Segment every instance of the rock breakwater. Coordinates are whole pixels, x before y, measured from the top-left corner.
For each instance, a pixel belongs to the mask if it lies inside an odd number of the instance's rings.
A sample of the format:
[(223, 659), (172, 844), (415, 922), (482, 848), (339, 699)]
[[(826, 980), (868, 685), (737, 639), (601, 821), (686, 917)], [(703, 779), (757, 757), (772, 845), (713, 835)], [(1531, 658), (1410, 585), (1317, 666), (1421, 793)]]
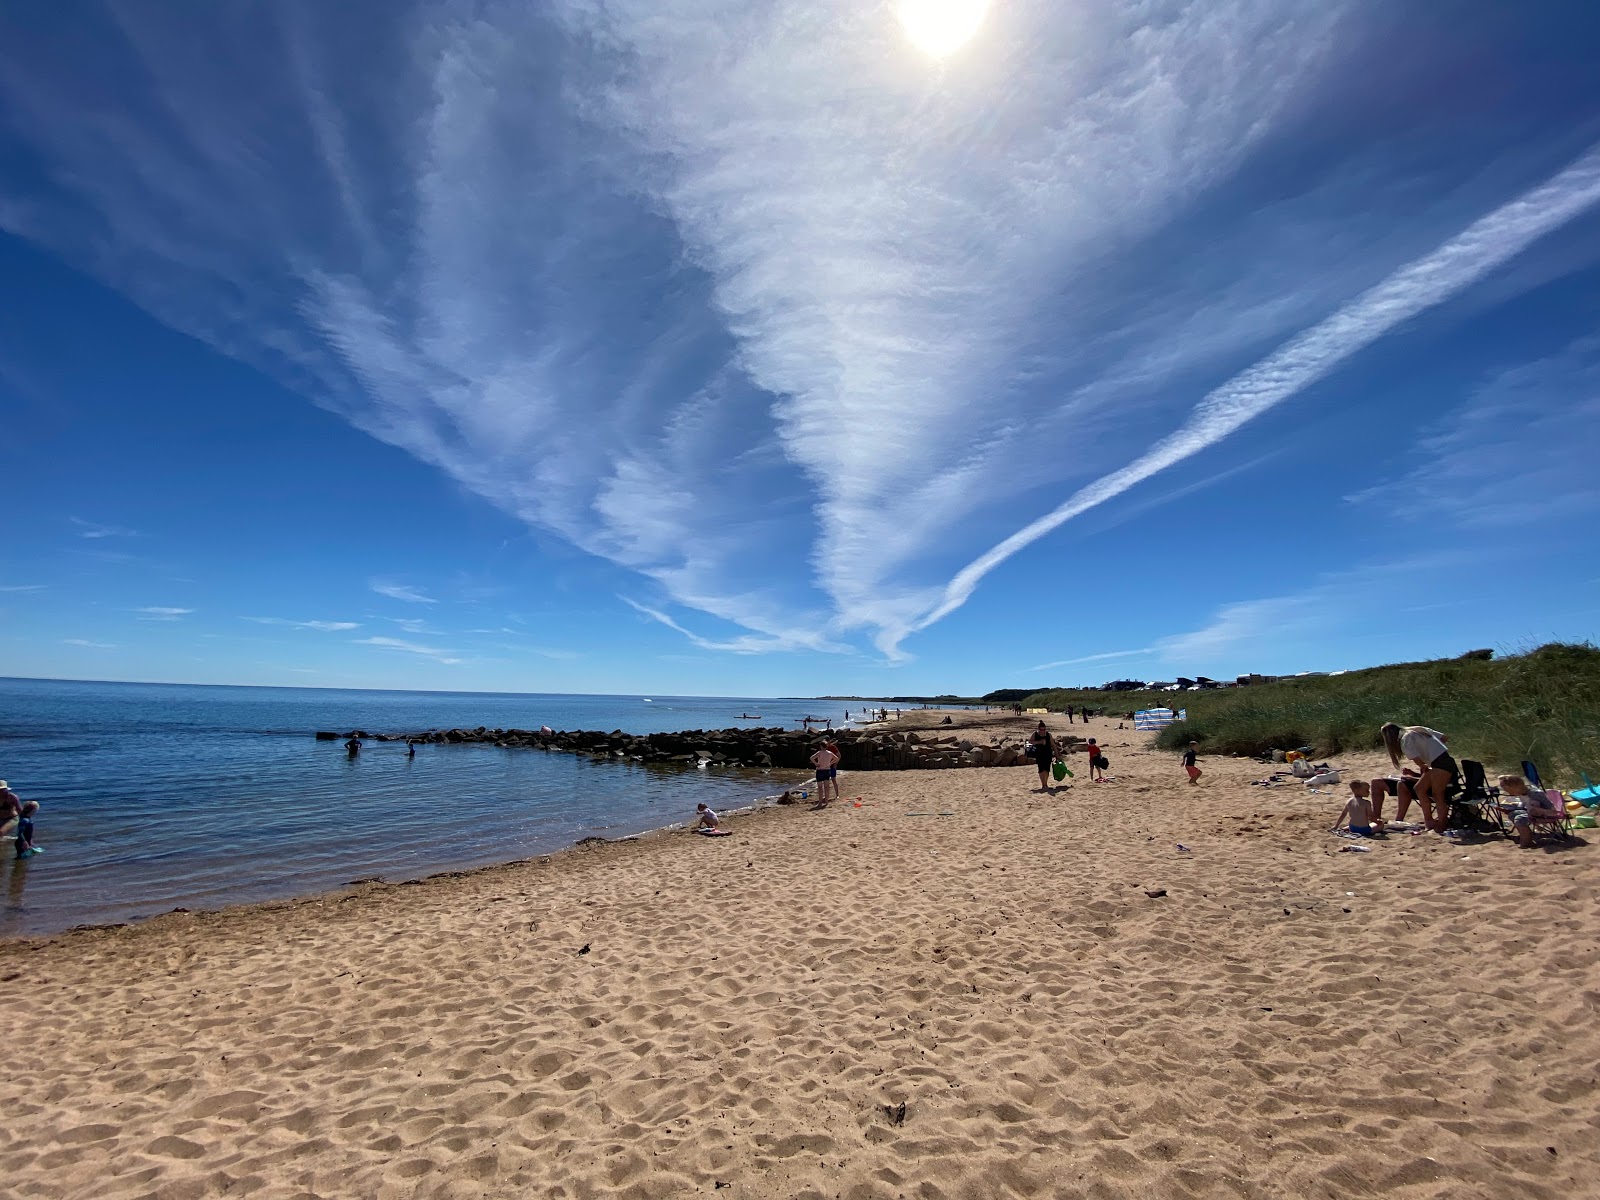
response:
[[(820, 740), (818, 733), (772, 727), (696, 730), (638, 735), (621, 732), (494, 729), (479, 727), (405, 734), (318, 731), (319, 740), (337, 740), (355, 737), (378, 741), (413, 741), (419, 744), (479, 744), (581, 754), (594, 758), (687, 766), (805, 769)], [(846, 730), (831, 733), (841, 752), (841, 769), (851, 771), (1033, 766), (1021, 740), (1002, 736), (984, 742), (956, 734), (939, 736), (913, 731)], [(1071, 745), (1078, 738), (1058, 735), (1058, 740)]]

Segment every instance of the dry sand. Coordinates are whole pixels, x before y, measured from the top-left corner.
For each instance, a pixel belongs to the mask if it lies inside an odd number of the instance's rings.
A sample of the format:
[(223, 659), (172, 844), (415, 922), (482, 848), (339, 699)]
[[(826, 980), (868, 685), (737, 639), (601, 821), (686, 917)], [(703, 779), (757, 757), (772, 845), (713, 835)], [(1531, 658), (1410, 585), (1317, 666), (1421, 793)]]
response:
[(771, 809), (734, 822), (735, 836), (714, 840), (678, 833), (408, 886), (370, 886), (327, 897), (1, 945), (0, 1193), (14, 1197), (411, 1196), (1076, 1197), (1228, 1196), (1565, 1197), (1600, 1195), (1600, 971), (1593, 846), (1522, 852), (1502, 840), (1463, 848), (1432, 835), (1392, 837), (1367, 854), (1344, 853), (1328, 833), (1337, 799), (1249, 786), (1259, 764), (1209, 758), (1202, 788), (1188, 788), (1175, 756), (1142, 750), (1144, 737), (1097, 719), (1116, 777), (1041, 795), (1030, 768), (863, 774), (843, 780), (863, 807)]

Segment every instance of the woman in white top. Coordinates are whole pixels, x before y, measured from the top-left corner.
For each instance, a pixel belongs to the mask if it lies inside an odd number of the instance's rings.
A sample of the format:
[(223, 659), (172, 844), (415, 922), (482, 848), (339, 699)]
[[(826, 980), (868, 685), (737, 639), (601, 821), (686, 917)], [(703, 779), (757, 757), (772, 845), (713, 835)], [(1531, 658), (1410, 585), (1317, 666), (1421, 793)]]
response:
[(1415, 764), (1419, 774), (1413, 785), (1416, 796), (1422, 806), (1429, 828), (1442, 832), (1445, 827), (1449, 792), (1456, 788), (1459, 778), (1458, 765), (1448, 751), (1446, 735), (1425, 726), (1402, 727), (1392, 722), (1380, 727), (1380, 734), (1394, 766), (1400, 768), (1402, 756)]

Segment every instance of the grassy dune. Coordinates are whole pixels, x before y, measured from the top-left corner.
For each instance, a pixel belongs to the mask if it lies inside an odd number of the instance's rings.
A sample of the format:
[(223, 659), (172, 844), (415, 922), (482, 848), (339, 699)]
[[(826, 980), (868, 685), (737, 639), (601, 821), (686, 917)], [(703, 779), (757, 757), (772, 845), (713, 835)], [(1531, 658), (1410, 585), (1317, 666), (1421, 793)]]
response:
[(1553, 643), (1524, 654), (1490, 660), (1463, 658), (1377, 667), (1329, 677), (1287, 679), (1270, 684), (1197, 693), (1111, 693), (1058, 690), (1035, 693), (1024, 704), (1055, 709), (1085, 703), (1113, 714), (1164, 703), (1187, 708), (1188, 720), (1163, 732), (1157, 744), (1173, 749), (1195, 738), (1207, 752), (1252, 754), (1310, 744), (1320, 755), (1379, 746), (1378, 727), (1385, 721), (1427, 725), (1449, 734), (1453, 754), (1483, 761), (1492, 770), (1517, 770), (1522, 759), (1533, 759), (1548, 785), (1579, 786), (1581, 770), (1600, 781), (1600, 647)]

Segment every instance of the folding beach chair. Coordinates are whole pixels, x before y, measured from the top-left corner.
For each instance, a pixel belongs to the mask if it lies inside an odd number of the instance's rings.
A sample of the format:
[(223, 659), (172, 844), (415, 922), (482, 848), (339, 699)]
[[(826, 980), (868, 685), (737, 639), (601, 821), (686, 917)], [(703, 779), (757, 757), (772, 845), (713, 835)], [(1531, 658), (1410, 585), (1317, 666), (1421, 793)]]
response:
[(1499, 806), (1500, 788), (1488, 784), (1484, 766), (1481, 762), (1463, 759), (1460, 764), (1462, 774), (1460, 790), (1449, 796), (1447, 827), (1472, 829), (1481, 832), (1507, 832)]
[(1523, 773), (1532, 791), (1542, 792), (1556, 811), (1552, 814), (1530, 815), (1530, 824), (1535, 834), (1541, 830), (1552, 832), (1561, 840), (1569, 840), (1573, 837), (1571, 820), (1566, 810), (1566, 799), (1559, 789), (1546, 789), (1542, 783), (1536, 766), (1532, 761), (1524, 760), (1522, 764)]

